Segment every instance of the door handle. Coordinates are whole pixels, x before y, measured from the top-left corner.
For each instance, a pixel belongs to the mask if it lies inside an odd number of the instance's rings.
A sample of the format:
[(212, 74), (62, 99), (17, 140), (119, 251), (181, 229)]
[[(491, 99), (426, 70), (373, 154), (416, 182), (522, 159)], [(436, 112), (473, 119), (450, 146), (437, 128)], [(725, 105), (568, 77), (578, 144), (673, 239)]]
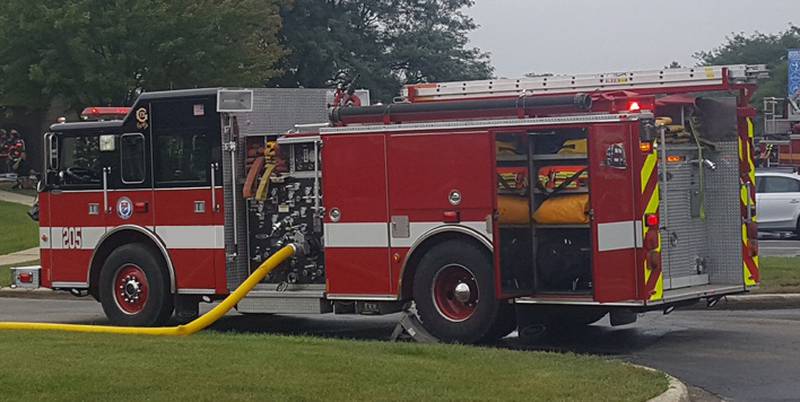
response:
[(135, 202), (134, 205), (134, 210), (135, 212), (144, 213), (148, 212), (148, 208), (149, 204), (146, 202)]
[(791, 204), (795, 204), (800, 203), (800, 200), (796, 199), (792, 199), (790, 202)]

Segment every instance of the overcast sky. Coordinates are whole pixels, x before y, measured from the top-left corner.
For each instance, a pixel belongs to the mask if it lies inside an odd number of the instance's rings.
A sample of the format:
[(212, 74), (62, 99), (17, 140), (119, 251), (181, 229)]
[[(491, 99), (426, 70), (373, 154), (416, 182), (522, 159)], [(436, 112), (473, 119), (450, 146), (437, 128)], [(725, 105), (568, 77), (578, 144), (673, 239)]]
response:
[(476, 0), (476, 5), (467, 11), (481, 27), (470, 36), (472, 44), (490, 53), (498, 77), (518, 77), (528, 72), (547, 73), (599, 72), (663, 67), (675, 59), (684, 65), (693, 65), (696, 61), (690, 56), (697, 51), (711, 49), (721, 44), (731, 32), (759, 32), (770, 33), (785, 30), (789, 22), (800, 25), (800, 0), (679, 0), (663, 1), (575, 0)]

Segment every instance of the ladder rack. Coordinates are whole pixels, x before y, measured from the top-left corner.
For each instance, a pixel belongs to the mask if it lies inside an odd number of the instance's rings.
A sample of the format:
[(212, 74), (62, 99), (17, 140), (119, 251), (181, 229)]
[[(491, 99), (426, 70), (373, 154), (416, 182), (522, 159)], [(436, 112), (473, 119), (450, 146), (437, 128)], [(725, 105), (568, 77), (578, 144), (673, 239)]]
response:
[(694, 92), (731, 89), (730, 85), (755, 83), (757, 79), (769, 77), (766, 65), (741, 65), (736, 65), (633, 71), (589, 74), (559, 75), (517, 79), (505, 79), (417, 84), (407, 85), (403, 88), (402, 95), (405, 101), (414, 103), (431, 101), (535, 95), (621, 91), (632, 91), (642, 94), (654, 94), (682, 92)]

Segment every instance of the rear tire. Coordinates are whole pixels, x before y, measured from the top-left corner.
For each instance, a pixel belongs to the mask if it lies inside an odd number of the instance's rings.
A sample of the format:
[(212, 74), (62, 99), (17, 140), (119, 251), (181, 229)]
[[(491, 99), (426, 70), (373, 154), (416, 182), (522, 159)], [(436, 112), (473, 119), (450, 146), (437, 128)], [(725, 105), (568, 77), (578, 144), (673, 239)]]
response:
[(414, 275), (413, 295), (417, 311), (423, 326), (429, 333), (443, 342), (462, 343), (477, 343), (494, 333), (501, 333), (505, 328), (495, 326), (502, 302), (496, 299), (494, 283), (494, 271), (490, 256), (486, 251), (465, 242), (457, 240), (449, 240), (435, 247), (423, 256)]
[(114, 250), (104, 262), (99, 280), (99, 295), (104, 312), (113, 325), (126, 326), (162, 326), (171, 317), (174, 307), (173, 297), (170, 292), (169, 279), (166, 268), (161, 261), (150, 248), (140, 244), (126, 244)]

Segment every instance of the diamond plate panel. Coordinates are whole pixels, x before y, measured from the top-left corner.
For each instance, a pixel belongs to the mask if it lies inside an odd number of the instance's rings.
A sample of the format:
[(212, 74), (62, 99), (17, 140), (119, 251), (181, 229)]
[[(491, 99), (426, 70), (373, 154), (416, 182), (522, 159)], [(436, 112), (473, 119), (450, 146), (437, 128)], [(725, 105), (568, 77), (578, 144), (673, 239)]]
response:
[[(692, 146), (668, 146), (668, 155), (680, 155), (685, 158), (684, 162), (667, 165), (669, 179), (665, 187), (662, 181), (662, 190), (667, 188), (661, 198), (660, 210), (663, 215), (666, 226), (662, 233), (662, 249), (664, 265), (665, 287), (670, 288), (671, 278), (683, 278), (702, 273), (708, 274), (710, 284), (742, 284), (742, 265), (740, 249), (741, 233), (739, 210), (738, 142), (721, 142), (715, 151), (704, 150), (704, 157), (715, 162), (717, 170), (704, 169), (704, 202), (705, 220), (700, 218), (698, 209), (700, 181), (698, 164), (690, 162), (697, 159), (697, 150)], [(703, 260), (702, 272), (698, 272), (698, 260)]]

